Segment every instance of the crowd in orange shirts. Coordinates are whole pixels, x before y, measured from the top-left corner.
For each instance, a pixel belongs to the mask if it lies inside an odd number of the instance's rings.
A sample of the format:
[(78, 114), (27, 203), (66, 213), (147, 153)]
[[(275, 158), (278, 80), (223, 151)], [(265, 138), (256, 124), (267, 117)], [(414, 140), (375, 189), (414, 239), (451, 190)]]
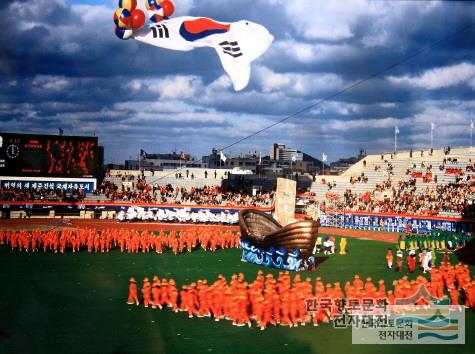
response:
[[(343, 287), (337, 282), (324, 284), (322, 277), (317, 277), (314, 288), (311, 278), (302, 279), (299, 273), (292, 278), (288, 271), (280, 271), (277, 279), (271, 274), (264, 275), (260, 269), (252, 282), (247, 282), (243, 274), (232, 275), (229, 283), (222, 274), (211, 284), (204, 280), (199, 280), (188, 285), (183, 285), (179, 293), (174, 280), (154, 276), (152, 283), (145, 277), (141, 290), (144, 306), (155, 308), (171, 307), (174, 312), (186, 311), (189, 317), (211, 317), (218, 321), (222, 319), (232, 320), (233, 325), (251, 327), (253, 322), (263, 330), (269, 325), (296, 326), (311, 323), (316, 326), (323, 322), (328, 322), (342, 316), (343, 313), (356, 313), (359, 308), (371, 306), (382, 309), (387, 305), (399, 304), (401, 299), (405, 299), (402, 304), (426, 305), (431, 297), (438, 300), (446, 298), (447, 291), (452, 305), (463, 305), (475, 309), (475, 276), (472, 281), (468, 266), (460, 263), (454, 266), (444, 261), (439, 268), (433, 268), (429, 279), (419, 275), (415, 280), (409, 280), (407, 276), (393, 282), (393, 289), (387, 290), (383, 279), (374, 284), (370, 276), (364, 280), (356, 274), (352, 282), (346, 282)], [(137, 284), (135, 278), (130, 278), (128, 304), (139, 304)], [(430, 298), (416, 296), (421, 290), (422, 285)]]
[(219, 248), (240, 247), (239, 238), (239, 233), (212, 227), (197, 227), (178, 231), (173, 230), (157, 232), (146, 231), (142, 232), (135, 230), (114, 228), (110, 229), (79, 228), (68, 230), (58, 230), (42, 231), (37, 229), (32, 231), (23, 230), (19, 231), (0, 231), (0, 244), (6, 244), (12, 248), (27, 252), (35, 252), (40, 250), (64, 253), (68, 251), (76, 252), (82, 250), (90, 252), (108, 252), (112, 249), (119, 248), (121, 252), (135, 253), (142, 252), (154, 252), (161, 253), (170, 250), (176, 254), (186, 251), (190, 252), (199, 246), (205, 250), (214, 251)]

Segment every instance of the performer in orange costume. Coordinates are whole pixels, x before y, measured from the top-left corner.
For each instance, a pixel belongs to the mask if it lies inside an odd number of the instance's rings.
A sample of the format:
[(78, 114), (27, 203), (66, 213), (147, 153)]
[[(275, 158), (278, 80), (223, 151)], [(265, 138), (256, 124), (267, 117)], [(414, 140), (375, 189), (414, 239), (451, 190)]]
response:
[(159, 287), (161, 286), (160, 279), (159, 280), (158, 276), (154, 276), (153, 280), (152, 291), (152, 300), (153, 298), (152, 308), (157, 308), (162, 309), (162, 307), (160, 303), (161, 288)]
[(160, 305), (161, 303), (162, 307), (166, 307), (168, 304), (168, 288), (169, 288), (167, 279), (163, 278), (161, 284), (160, 301)]
[(144, 301), (144, 307), (147, 307), (152, 304), (151, 297), (152, 293), (151, 292), (151, 285), (149, 280), (146, 276), (146, 278), (144, 278), (142, 289), (141, 289)]
[(176, 287), (176, 283), (175, 283), (174, 279), (169, 279), (168, 294), (169, 299), (169, 303), (171, 307), (174, 312), (178, 312), (178, 304), (177, 306), (178, 300), (178, 291)]
[(471, 283), (471, 285), (468, 290), (467, 292), (467, 296), (469, 300), (469, 306), (473, 309), (475, 309), (475, 277), (474, 279)]
[(354, 276), (353, 285), (356, 290), (360, 290), (364, 288), (364, 284), (362, 280), (360, 278), (358, 274)]
[(139, 305), (139, 300), (138, 298), (136, 281), (132, 276), (129, 280), (129, 293), (128, 297), (127, 304), (131, 305), (135, 303), (137, 305)]
[(450, 304), (453, 305), (459, 305), (459, 296), (460, 294), (458, 290), (453, 285), (449, 288), (450, 296)]

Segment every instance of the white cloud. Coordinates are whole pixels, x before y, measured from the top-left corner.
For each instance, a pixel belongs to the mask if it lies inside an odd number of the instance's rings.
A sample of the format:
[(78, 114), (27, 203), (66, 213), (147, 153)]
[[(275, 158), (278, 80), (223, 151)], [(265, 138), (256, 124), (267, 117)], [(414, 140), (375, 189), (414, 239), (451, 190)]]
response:
[(173, 100), (157, 100), (155, 101), (129, 101), (117, 103), (112, 106), (114, 110), (123, 111), (138, 112), (136, 111), (151, 113), (168, 113), (193, 112), (196, 107), (194, 107), (181, 101)]
[(165, 99), (180, 99), (180, 100), (193, 98), (200, 92), (204, 90), (203, 82), (200, 77), (191, 75), (177, 75), (175, 76), (167, 76), (163, 78), (153, 79), (136, 79), (126, 83), (125, 87), (134, 91), (146, 90), (150, 92), (159, 94), (160, 98)]
[(287, 74), (282, 74), (274, 72), (266, 67), (260, 66), (255, 69), (255, 79), (266, 93), (267, 92), (279, 90), (284, 89), (288, 89), (292, 80), (291, 75)]
[(382, 46), (389, 42), (390, 35), (389, 34), (386, 29), (382, 29), (379, 33), (367, 35), (362, 37), (362, 43), (364, 47), (369, 48), (373, 47)]
[(312, 109), (312, 113), (317, 114), (326, 114), (326, 115), (334, 113), (341, 115), (349, 116), (353, 114), (359, 113), (364, 106), (360, 104), (354, 103), (349, 103), (337, 101), (325, 101), (316, 107)]
[(116, 8), (109, 7), (102, 5), (84, 5), (73, 5), (71, 8), (73, 12), (76, 16), (82, 20), (85, 26), (97, 26), (98, 24), (105, 23), (106, 21), (113, 25), (112, 19), (113, 13)]
[(423, 127), (424, 130), (426, 127), (430, 127), (431, 122), (435, 123), (438, 129), (442, 130), (454, 125), (463, 125), (467, 120), (466, 116), (467, 112), (460, 111), (455, 107), (447, 107), (441, 108), (430, 105), (427, 101), (422, 104), (427, 105), (423, 112), (415, 115), (411, 118), (413, 126), (418, 127)]
[[(193, 112), (176, 112), (173, 114), (169, 114), (161, 112), (150, 112), (138, 110), (133, 113), (125, 120), (121, 122), (124, 124), (129, 124), (132, 126), (139, 125), (139, 126), (143, 123), (149, 122), (153, 123), (154, 122), (166, 123), (175, 122), (186, 122), (207, 123), (205, 122), (223, 123), (225, 119), (222, 114), (213, 112), (205, 112), (201, 113)], [(206, 129), (204, 126), (202, 129)]]
[(404, 120), (391, 117), (387, 117), (385, 118), (372, 118), (368, 119), (348, 120), (330, 120), (325, 124), (326, 128), (334, 130), (342, 131), (346, 131), (358, 129), (377, 128), (383, 128), (394, 127), (395, 125), (402, 126), (406, 124)]
[(178, 98), (182, 99), (185, 98), (191, 98), (195, 96), (202, 88), (203, 84), (200, 78), (193, 76), (176, 76), (174, 77), (168, 78), (161, 81), (159, 88), (160, 93), (162, 98), (169, 98), (173, 99)]
[(61, 91), (67, 88), (70, 84), (69, 79), (63, 76), (39, 75), (37, 75), (32, 81), (33, 88), (36, 88), (41, 90), (56, 91), (56, 92)]
[[(180, 1), (175, 1), (175, 12), (174, 16), (181, 16), (188, 15), (190, 10), (196, 6), (195, 1), (193, 0), (178, 0)], [(198, 2), (199, 5), (202, 2)]]
[(357, 18), (362, 15), (373, 15), (382, 16), (386, 13), (387, 7), (386, 3), (362, 0), (317, 1), (299, 0), (290, 1), (280, 0), (274, 2), (282, 6), (289, 17), (297, 32), (307, 39), (312, 40), (341, 41), (355, 37), (352, 27)]
[(309, 95), (331, 90), (335, 90), (341, 88), (344, 83), (340, 76), (332, 73), (307, 73), (303, 74), (297, 73), (277, 73), (266, 67), (262, 66), (256, 66), (255, 71), (255, 80), (262, 91), (265, 92), (284, 91), (292, 95)]
[(273, 43), (267, 56), (270, 61), (275, 60), (282, 60), (284, 57), (291, 61), (296, 61), (297, 63), (310, 64), (315, 64), (331, 60), (336, 57), (340, 58), (354, 56), (356, 49), (346, 44), (327, 44), (304, 42), (296, 40), (278, 40)]
[(47, 15), (57, 6), (65, 8), (66, 4), (64, 0), (37, 0), (32, 2), (26, 3), (23, 1), (16, 1), (12, 2), (9, 6), (9, 11), (13, 12), (17, 18), (41, 18), (41, 15)]
[(427, 70), (417, 76), (406, 75), (397, 77), (395, 76), (389, 76), (388, 79), (392, 83), (424, 88), (431, 90), (450, 87), (462, 84), (468, 84), (474, 88), (475, 88), (475, 65), (467, 63), (461, 63), (459, 64)]
[(380, 103), (380, 106), (383, 108), (395, 108), (397, 105), (395, 103), (389, 102), (382, 102), (384, 103)]
[(232, 88), (232, 82), (229, 76), (227, 75), (222, 75), (209, 84), (206, 88), (206, 90), (207, 94), (211, 94), (215, 91), (223, 92), (223, 90), (227, 90)]
[(340, 1), (320, 1), (313, 3), (303, 0), (295, 0), (290, 2), (284, 1), (282, 5), (291, 19), (294, 19), (293, 24), (297, 31), (306, 39), (337, 41), (354, 37), (350, 27), (352, 19), (354, 15), (348, 9), (348, 3)]

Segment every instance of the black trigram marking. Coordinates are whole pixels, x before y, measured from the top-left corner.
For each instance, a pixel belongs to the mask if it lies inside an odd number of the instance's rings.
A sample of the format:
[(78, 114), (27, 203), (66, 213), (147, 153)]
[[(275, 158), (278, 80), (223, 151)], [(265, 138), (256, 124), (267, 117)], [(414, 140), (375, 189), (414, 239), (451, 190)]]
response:
[(168, 28), (164, 25), (161, 25), (159, 24), (152, 27), (151, 27), (153, 35), (153, 38), (169, 38), (169, 32)]
[(224, 42), (219, 43), (224, 53), (236, 58), (243, 55), (237, 41), (230, 42), (226, 41), (222, 41)]

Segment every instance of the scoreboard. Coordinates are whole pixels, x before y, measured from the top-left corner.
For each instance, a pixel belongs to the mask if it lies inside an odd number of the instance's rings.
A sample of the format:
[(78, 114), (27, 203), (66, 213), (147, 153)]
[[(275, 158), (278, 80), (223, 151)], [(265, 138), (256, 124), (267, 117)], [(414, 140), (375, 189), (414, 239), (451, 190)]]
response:
[(75, 178), (80, 177), (95, 177), (101, 172), (102, 158), (102, 147), (98, 146), (98, 137), (65, 136), (59, 135), (17, 134), (5, 133), (0, 133), (0, 176), (63, 177)]

